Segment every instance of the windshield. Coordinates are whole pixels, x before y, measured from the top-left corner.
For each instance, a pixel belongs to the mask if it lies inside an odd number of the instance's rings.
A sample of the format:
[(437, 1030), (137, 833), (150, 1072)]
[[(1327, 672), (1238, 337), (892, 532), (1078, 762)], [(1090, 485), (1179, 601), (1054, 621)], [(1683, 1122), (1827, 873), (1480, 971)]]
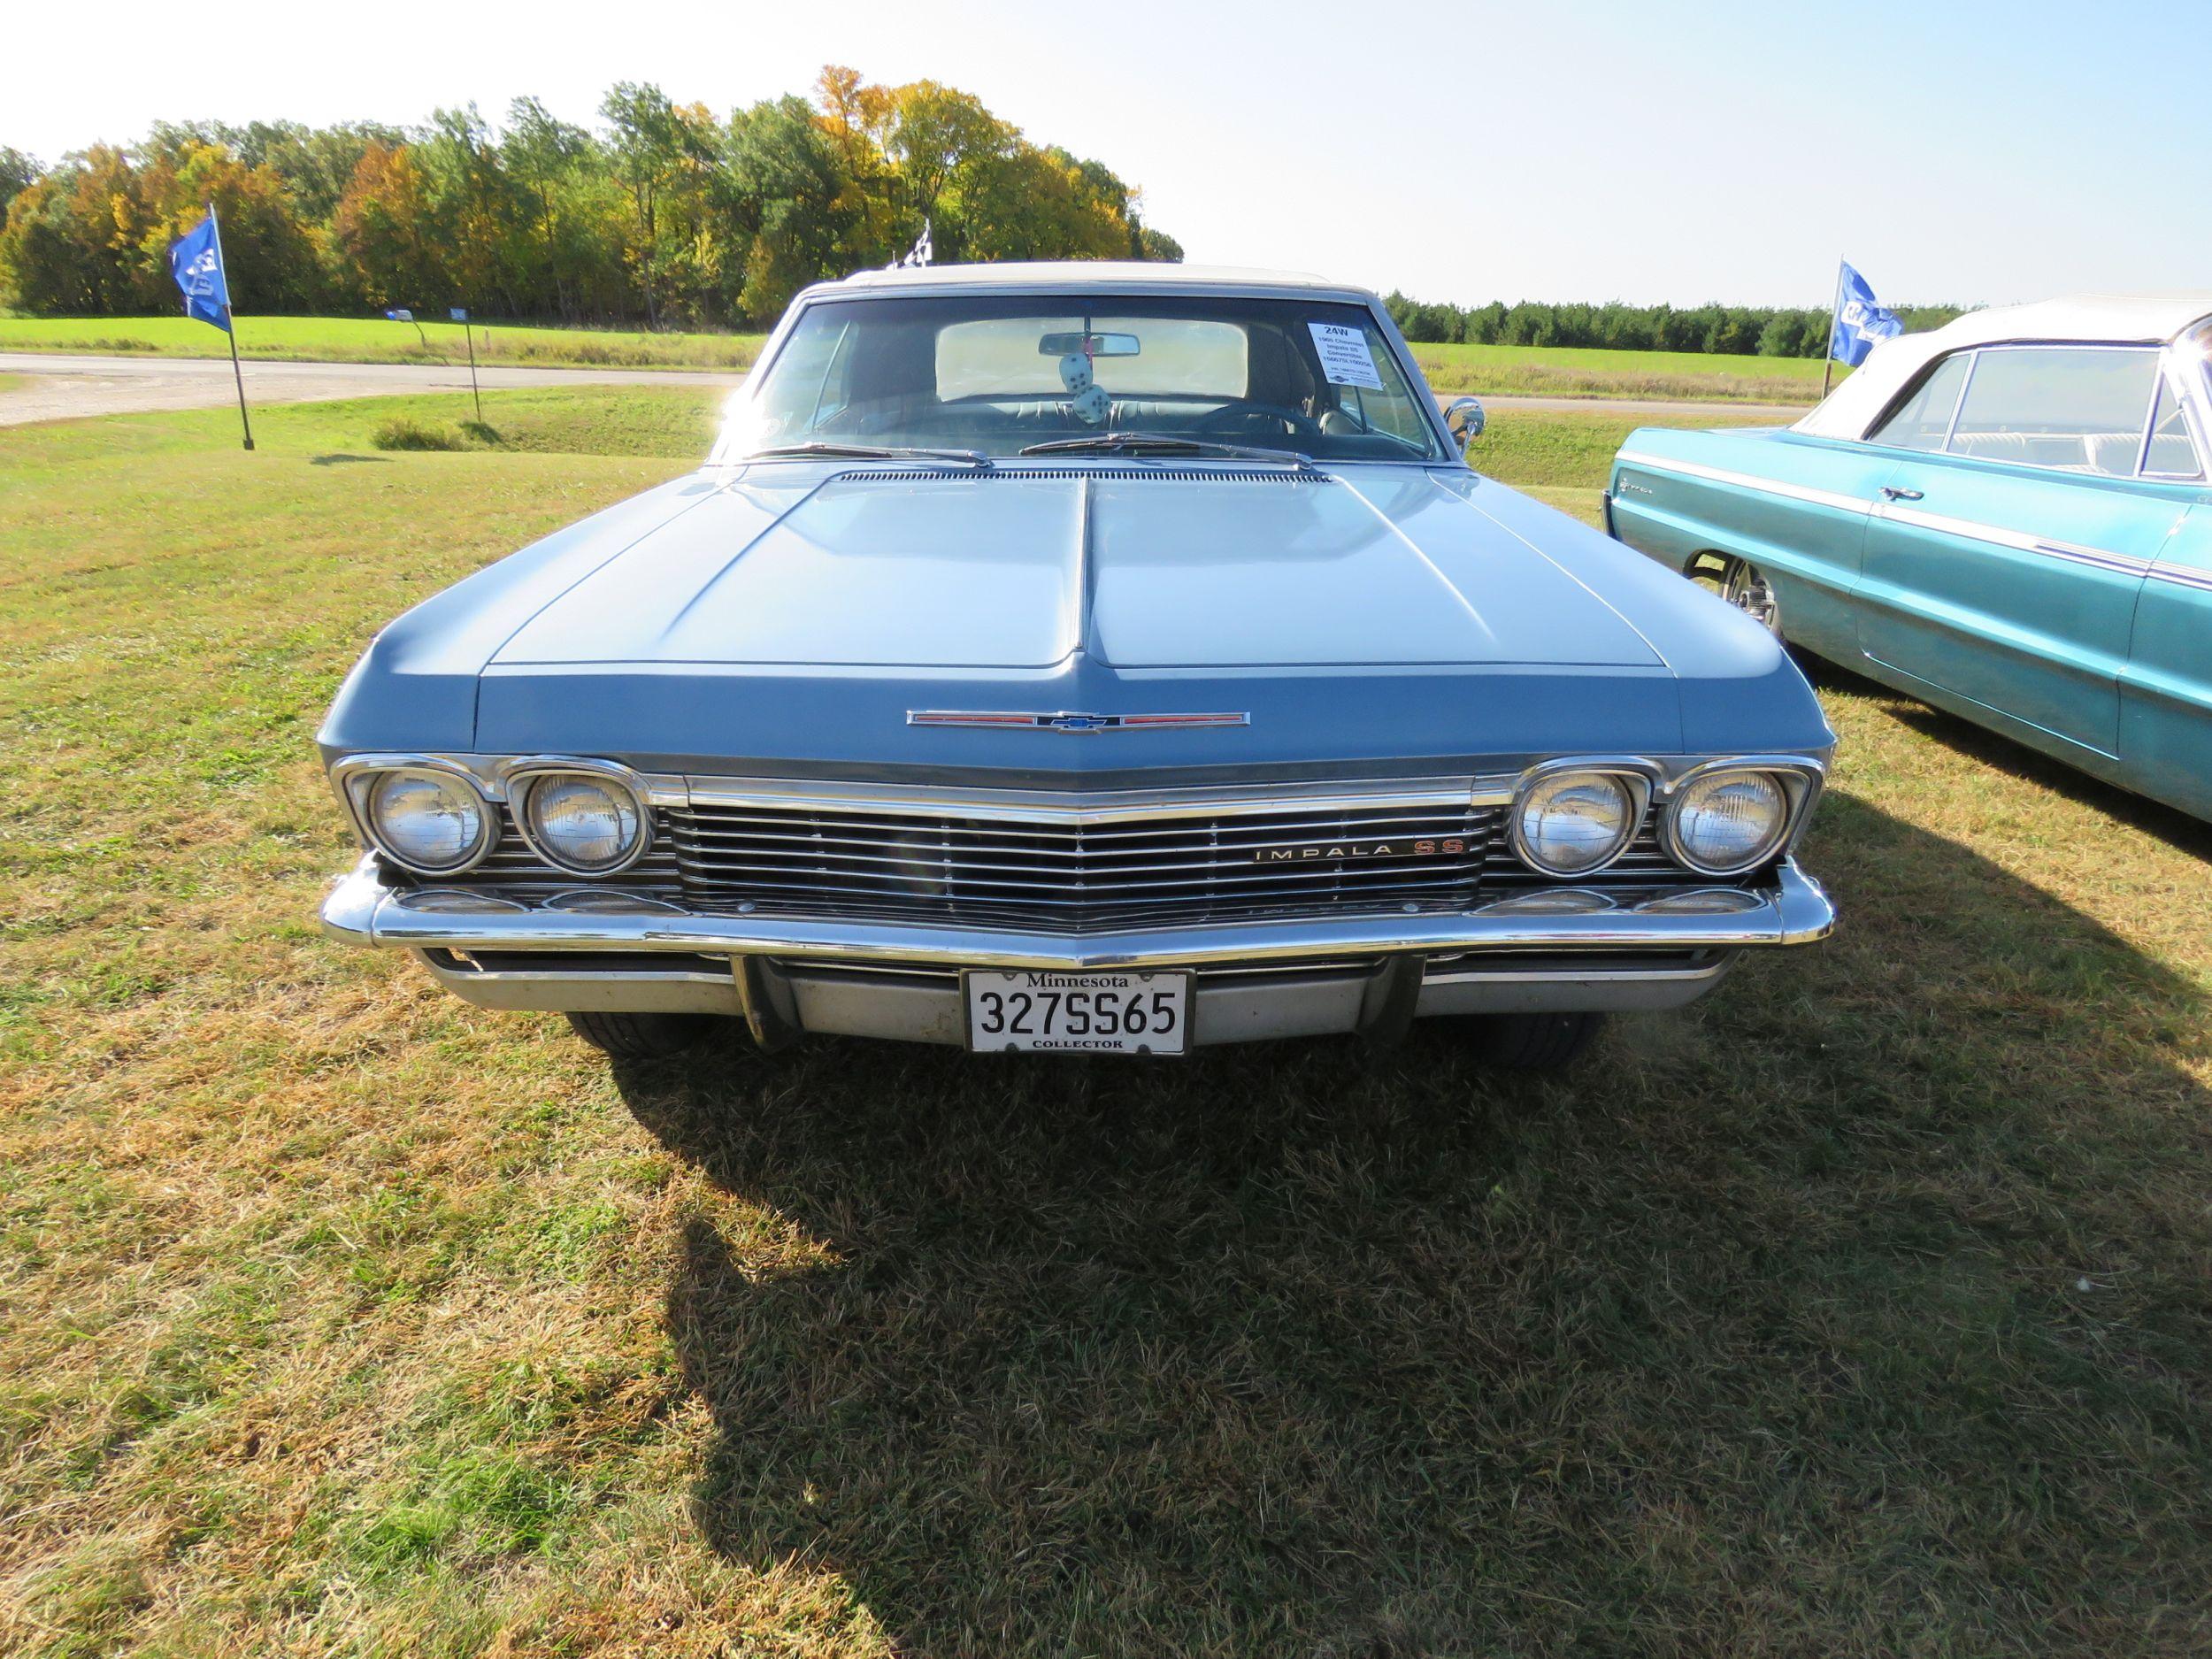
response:
[(1355, 304), (1220, 296), (1004, 295), (826, 300), (807, 305), (753, 392), (741, 401), (717, 457), (726, 461), (807, 446), (847, 456), (875, 449), (965, 451), (976, 457), (1011, 457), (1046, 443), (1057, 454), (1205, 453), (1215, 445), (1260, 449), (1327, 460), (1429, 462), (1446, 459), (1415, 391), (1367, 309)]

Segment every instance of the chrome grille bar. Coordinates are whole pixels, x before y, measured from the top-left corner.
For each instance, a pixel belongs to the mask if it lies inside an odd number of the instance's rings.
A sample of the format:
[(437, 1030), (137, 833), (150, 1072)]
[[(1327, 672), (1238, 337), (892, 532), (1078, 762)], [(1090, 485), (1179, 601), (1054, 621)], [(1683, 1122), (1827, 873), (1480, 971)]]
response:
[[(1145, 920), (1181, 921), (1395, 907), (1425, 911), (1471, 903), (1491, 841), (1495, 808), (1458, 802), (1396, 800), (1329, 810), (1311, 802), (1242, 804), (1213, 814), (1114, 818), (1105, 823), (875, 814), (826, 803), (807, 808), (703, 801), (662, 811), (687, 904), (715, 912), (745, 908), (1014, 923), (1071, 932)], [(1273, 864), (1256, 856), (1272, 849), (1294, 855)]]

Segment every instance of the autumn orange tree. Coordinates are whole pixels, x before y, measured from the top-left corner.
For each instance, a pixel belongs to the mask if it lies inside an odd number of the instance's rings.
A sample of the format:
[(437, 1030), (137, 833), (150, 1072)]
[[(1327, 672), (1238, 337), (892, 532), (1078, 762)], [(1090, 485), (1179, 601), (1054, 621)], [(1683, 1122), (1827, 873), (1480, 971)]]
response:
[(805, 98), (789, 95), (720, 116), (645, 83), (618, 83), (601, 103), (596, 129), (561, 121), (535, 99), (518, 99), (496, 126), (471, 107), (437, 111), (421, 126), (158, 123), (138, 145), (96, 145), (46, 167), (0, 148), (0, 303), (40, 314), (123, 315), (173, 309), (165, 248), (213, 200), (221, 214), (234, 296), (241, 311), (320, 311), (465, 304), (486, 315), (681, 326), (759, 324), (775, 317), (800, 286), (894, 260), (929, 227), (937, 259), (1180, 257), (1174, 242), (1141, 221), (1141, 196), (1104, 165), (1035, 144), (968, 93), (930, 81), (888, 88), (832, 65)]

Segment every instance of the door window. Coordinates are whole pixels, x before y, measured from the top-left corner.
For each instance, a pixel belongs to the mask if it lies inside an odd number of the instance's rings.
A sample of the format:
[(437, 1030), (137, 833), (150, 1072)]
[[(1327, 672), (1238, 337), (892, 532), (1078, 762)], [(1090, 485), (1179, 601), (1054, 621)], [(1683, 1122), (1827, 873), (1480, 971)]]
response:
[(2162, 377), (2143, 470), (2144, 476), (2187, 480), (2204, 478), (2202, 465), (2193, 443), (2185, 407), (2176, 396), (2172, 385)]
[(1870, 442), (1931, 453), (1943, 449), (1973, 354), (1961, 352), (1945, 359), (1919, 388), (1870, 437)]
[(2113, 477), (2133, 477), (2157, 373), (2157, 351), (2143, 348), (2004, 347), (1978, 350), (1947, 448), (1950, 453), (2060, 471)]

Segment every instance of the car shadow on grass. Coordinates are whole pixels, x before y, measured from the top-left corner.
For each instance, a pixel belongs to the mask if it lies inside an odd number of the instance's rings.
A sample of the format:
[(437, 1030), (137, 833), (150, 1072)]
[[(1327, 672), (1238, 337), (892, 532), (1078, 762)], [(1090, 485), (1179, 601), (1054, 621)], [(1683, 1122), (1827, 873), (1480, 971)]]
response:
[(1444, 1022), (1378, 1056), (1346, 1041), (1201, 1051), (1182, 1063), (1030, 1060), (826, 1041), (764, 1063), (735, 1048), (617, 1074), (635, 1118), (734, 1201), (691, 1217), (675, 1242), (666, 1320), (683, 1375), (714, 1424), (693, 1502), (703, 1538), (735, 1563), (833, 1571), (900, 1654), (1417, 1655), (1575, 1648), (1848, 1653), (2007, 1648), (2128, 1652), (2205, 1625), (2203, 1401), (2212, 1394), (2207, 1302), (2205, 992), (2037, 889), (1838, 790), (1808, 852), (1839, 896), (1846, 928), (1825, 947), (1751, 963), (1696, 1010), (1623, 1021), (1584, 1067), (1558, 1082), (1500, 1079), (1472, 1069)]
[(1816, 689), (1845, 693), (1874, 701), (1907, 727), (1980, 764), (1991, 766), (2098, 810), (2116, 820), (2212, 864), (2212, 826), (2162, 803), (2106, 782), (2003, 734), (1857, 673), (1851, 669), (1793, 647), (1792, 654)]

